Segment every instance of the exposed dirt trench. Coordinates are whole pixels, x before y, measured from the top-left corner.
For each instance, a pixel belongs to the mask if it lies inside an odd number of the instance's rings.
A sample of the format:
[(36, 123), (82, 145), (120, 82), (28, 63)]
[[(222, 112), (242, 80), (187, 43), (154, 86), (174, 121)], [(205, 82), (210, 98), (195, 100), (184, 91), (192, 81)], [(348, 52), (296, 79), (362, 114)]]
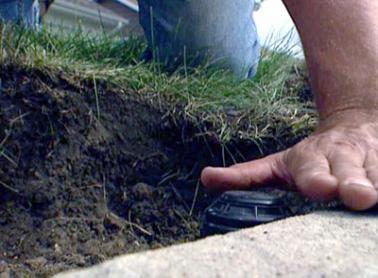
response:
[[(192, 240), (198, 237), (198, 216), (211, 199), (198, 185), (198, 175), (205, 164), (222, 165), (224, 156), (220, 144), (210, 138), (196, 137), (197, 128), (183, 118), (168, 115), (164, 108), (154, 106), (146, 99), (114, 91), (102, 89), (101, 84), (95, 91), (92, 85), (74, 85), (58, 75), (51, 76), (35, 71), (29, 71), (10, 66), (1, 68), (0, 123), (0, 272), (7, 271), (22, 276), (25, 272), (44, 276), (63, 270), (95, 264), (113, 256)], [(244, 142), (228, 146), (235, 159), (242, 160), (238, 153), (243, 153), (247, 158), (255, 156), (256, 149)], [(231, 157), (226, 157), (226, 163), (232, 163)]]

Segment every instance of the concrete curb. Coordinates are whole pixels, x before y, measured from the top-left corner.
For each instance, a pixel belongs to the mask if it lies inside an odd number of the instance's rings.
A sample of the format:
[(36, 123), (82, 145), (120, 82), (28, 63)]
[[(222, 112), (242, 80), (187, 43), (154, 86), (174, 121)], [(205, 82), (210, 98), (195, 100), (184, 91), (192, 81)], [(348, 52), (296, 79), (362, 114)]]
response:
[(94, 278), (119, 277), (288, 277), (378, 277), (378, 212), (361, 214), (344, 212), (318, 212), (310, 215), (296, 217), (242, 231), (221, 236), (210, 237), (199, 241), (157, 250), (123, 256), (90, 268), (56, 275), (55, 278), (79, 278), (90, 277)]

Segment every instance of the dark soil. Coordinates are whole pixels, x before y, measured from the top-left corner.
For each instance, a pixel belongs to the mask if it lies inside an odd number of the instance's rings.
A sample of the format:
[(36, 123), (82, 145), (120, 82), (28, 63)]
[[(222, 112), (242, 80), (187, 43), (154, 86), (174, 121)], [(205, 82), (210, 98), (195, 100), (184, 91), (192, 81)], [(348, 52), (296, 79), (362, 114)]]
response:
[[(0, 272), (18, 276), (28, 275), (47, 276), (63, 270), (92, 265), (112, 256), (194, 240), (199, 236), (198, 217), (211, 200), (198, 183), (198, 177), (202, 167), (209, 164), (218, 165), (222, 164), (222, 150), (220, 144), (209, 136), (205, 140), (201, 137), (192, 137), (198, 131), (196, 126), (177, 116), (169, 114), (163, 106), (156, 107), (148, 100), (128, 93), (108, 90), (99, 83), (95, 89), (92, 82), (70, 83), (63, 73), (50, 76), (41, 72), (8, 66), (0, 69), (1, 84), (0, 105)], [(243, 159), (236, 154), (244, 153), (247, 158), (257, 156), (252, 150), (257, 150), (246, 143), (231, 143), (228, 148), (239, 161)]]

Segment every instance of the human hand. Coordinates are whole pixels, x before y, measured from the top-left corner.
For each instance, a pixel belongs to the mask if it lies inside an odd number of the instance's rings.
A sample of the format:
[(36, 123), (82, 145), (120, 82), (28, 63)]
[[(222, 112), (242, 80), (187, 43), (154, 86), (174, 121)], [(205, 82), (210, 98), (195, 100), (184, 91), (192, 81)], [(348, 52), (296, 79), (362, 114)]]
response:
[(286, 184), (285, 189), (295, 190), (312, 199), (320, 201), (330, 201), (338, 198), (348, 207), (354, 210), (364, 210), (372, 207), (378, 203), (378, 123), (371, 121), (359, 125), (358, 117), (349, 117), (349, 120), (330, 120), (320, 125), (318, 129), (313, 135), (294, 146), (282, 152), (277, 153), (258, 160), (237, 164), (227, 168), (218, 168), (208, 167), (203, 170), (201, 177), (202, 183), (207, 187), (218, 190), (247, 189), (270, 183)]

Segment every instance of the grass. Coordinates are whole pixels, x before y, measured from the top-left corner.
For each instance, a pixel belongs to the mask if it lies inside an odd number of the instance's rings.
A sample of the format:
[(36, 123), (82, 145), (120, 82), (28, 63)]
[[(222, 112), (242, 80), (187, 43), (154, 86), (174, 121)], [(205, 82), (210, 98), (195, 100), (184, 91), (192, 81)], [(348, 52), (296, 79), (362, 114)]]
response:
[[(316, 121), (311, 103), (300, 101), (298, 93), (305, 84), (303, 62), (292, 57), (289, 50), (279, 48), (275, 51), (263, 50), (258, 72), (254, 79), (241, 81), (233, 77), (231, 73), (224, 70), (216, 70), (204, 65), (191, 69), (183, 67), (170, 74), (164, 73), (156, 63), (145, 64), (140, 62), (139, 58), (145, 47), (143, 40), (139, 38), (124, 39), (102, 35), (88, 34), (79, 28), (74, 32), (51, 32), (45, 29), (36, 32), (17, 26), (0, 24), (0, 63), (5, 64), (15, 64), (22, 67), (38, 69), (48, 73), (63, 72), (74, 80), (90, 80), (95, 86), (99, 82), (105, 83), (110, 87), (149, 98), (153, 103), (170, 107), (169, 111), (183, 117), (202, 127), (201, 132), (212, 132), (220, 142), (226, 143), (235, 138), (253, 141), (263, 145), (265, 139), (282, 139), (305, 136), (314, 126)], [(203, 122), (208, 123), (213, 127), (211, 131), (204, 129)], [(98, 106), (97, 117), (101, 113)], [(179, 105), (182, 109), (176, 109)]]

